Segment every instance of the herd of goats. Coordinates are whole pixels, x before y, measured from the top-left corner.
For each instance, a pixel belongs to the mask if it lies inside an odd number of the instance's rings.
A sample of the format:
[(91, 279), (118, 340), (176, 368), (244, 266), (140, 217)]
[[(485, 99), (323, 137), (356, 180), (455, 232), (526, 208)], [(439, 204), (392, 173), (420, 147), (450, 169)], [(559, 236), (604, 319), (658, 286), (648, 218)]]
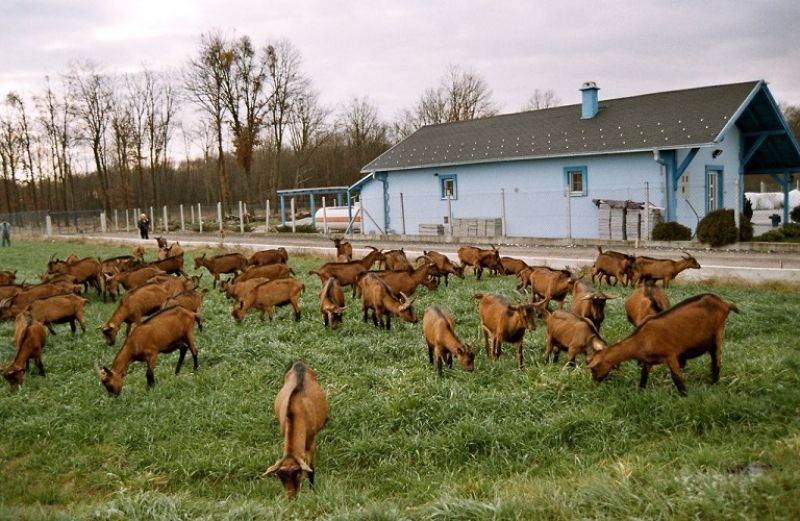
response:
[[(681, 374), (687, 360), (706, 353), (710, 354), (712, 383), (719, 379), (723, 330), (729, 311), (738, 312), (736, 306), (712, 294), (698, 294), (671, 307), (663, 289), (684, 269), (701, 267), (687, 252), (677, 261), (599, 250), (589, 282), (570, 271), (527, 265), (523, 260), (501, 256), (497, 248), (460, 247), (457, 264), (440, 252), (427, 251), (412, 264), (403, 249), (383, 251), (372, 247), (364, 258), (353, 260), (352, 246), (344, 240), (334, 239), (338, 258), (308, 273), (321, 278), (320, 309), (324, 325), (334, 330), (341, 324), (345, 306), (345, 286), (361, 299), (364, 321), (371, 319), (377, 327), (390, 329), (392, 317), (416, 324), (412, 295), (420, 284), (430, 289), (449, 284), (449, 275), (464, 279), (464, 268), (471, 267), (478, 281), (484, 272), (517, 276), (519, 291), (530, 291), (532, 301), (519, 304), (500, 294), (475, 293), (487, 358), (498, 360), (503, 343), (515, 344), (517, 365), (523, 367), (523, 338), (539, 316), (546, 326), (546, 360), (556, 362), (564, 350), (571, 366), (579, 354), (584, 356), (595, 380), (601, 381), (624, 361), (637, 360), (641, 366), (640, 388), (644, 388), (653, 365), (667, 364), (678, 392), (687, 393)], [(112, 315), (99, 327), (107, 345), (114, 345), (121, 326), (126, 325), (126, 339), (109, 367), (94, 367), (108, 394), (118, 395), (131, 362), (145, 362), (148, 388), (155, 384), (154, 372), (158, 354), (179, 351), (175, 374), (179, 372), (189, 350), (196, 370), (198, 363), (193, 326), (202, 330), (201, 306), (207, 289), (199, 288), (199, 276), (189, 277), (184, 270), (184, 253), (180, 245), (158, 237), (157, 261), (144, 262), (144, 248), (135, 247), (133, 254), (106, 259), (69, 257), (63, 261), (51, 257), (41, 284), (15, 284), (15, 272), (0, 272), (0, 320), (15, 320), (14, 337), (17, 352), (11, 365), (0, 369), (11, 386), (19, 387), (31, 359), (44, 377), (42, 355), (48, 331), (54, 334), (53, 325), (69, 323), (74, 334), (77, 322), (85, 332), (83, 292), (93, 288), (106, 299), (114, 299), (125, 289)], [(257, 251), (249, 257), (239, 253), (194, 257), (195, 269), (205, 268), (213, 277), (213, 286), (235, 301), (231, 315), (239, 323), (251, 307), (272, 319), (275, 306), (292, 305), (295, 320), (300, 320), (299, 301), (305, 285), (287, 264), (288, 254), (284, 248)], [(283, 457), (264, 473), (279, 476), (289, 497), (296, 496), (304, 472), (314, 482), (315, 436), (327, 420), (327, 401), (313, 371), (302, 362), (293, 362), (285, 372), (285, 382), (274, 403), (285, 442)], [(441, 376), (444, 364), (451, 368), (455, 357), (467, 371), (474, 371), (475, 351), (457, 336), (453, 315), (433, 304), (423, 314), (422, 331), (431, 365), (435, 363)], [(636, 286), (623, 307), (634, 329), (631, 334), (610, 347), (600, 335), (606, 300), (614, 298), (591, 285), (596, 282)], [(566, 295), (571, 295), (570, 311), (563, 310)], [(552, 300), (558, 309), (550, 310)]]

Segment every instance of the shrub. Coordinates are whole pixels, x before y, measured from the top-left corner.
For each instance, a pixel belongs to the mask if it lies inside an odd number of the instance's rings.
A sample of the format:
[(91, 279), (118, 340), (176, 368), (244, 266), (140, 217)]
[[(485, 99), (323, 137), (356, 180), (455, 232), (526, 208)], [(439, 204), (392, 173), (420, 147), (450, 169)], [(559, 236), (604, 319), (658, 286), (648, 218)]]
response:
[(744, 213), (740, 214), (739, 241), (748, 242), (752, 240), (754, 232), (750, 217), (749, 217)]
[(751, 201), (749, 199), (745, 197), (743, 201), (743, 213), (746, 217), (747, 215), (748, 220), (752, 220), (753, 214), (753, 209)]
[(800, 238), (800, 223), (786, 223), (780, 228), (785, 237), (790, 238)]
[(790, 215), (791, 222), (792, 221), (796, 223), (800, 223), (800, 206), (796, 206), (791, 210)]
[(753, 238), (754, 241), (763, 242), (782, 242), (786, 237), (780, 229), (774, 229)]
[(730, 209), (719, 209), (708, 213), (699, 223), (697, 229), (697, 236), (698, 240), (714, 247), (718, 247), (737, 242), (739, 234), (735, 222), (734, 210)]
[[(318, 229), (312, 225), (308, 224), (306, 225), (296, 225), (295, 229), (295, 233), (317, 233)], [(277, 232), (286, 233), (292, 233), (292, 229), (291, 225), (280, 225), (275, 228)]]
[(652, 240), (661, 241), (682, 241), (691, 240), (692, 234), (689, 228), (676, 222), (663, 222), (655, 225), (652, 232)]

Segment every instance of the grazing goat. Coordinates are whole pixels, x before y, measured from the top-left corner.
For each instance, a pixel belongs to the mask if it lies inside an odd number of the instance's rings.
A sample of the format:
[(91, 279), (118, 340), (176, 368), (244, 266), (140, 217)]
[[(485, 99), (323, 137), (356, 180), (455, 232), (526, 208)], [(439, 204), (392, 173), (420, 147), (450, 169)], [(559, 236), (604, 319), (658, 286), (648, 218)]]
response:
[(173, 296), (166, 299), (163, 303), (161, 307), (163, 309), (174, 306), (180, 306), (199, 315), (204, 297), (208, 290), (205, 288), (197, 292), (194, 288), (185, 290)]
[(118, 331), (122, 324), (126, 324), (126, 337), (130, 335), (131, 326), (140, 322), (142, 318), (159, 310), (163, 302), (173, 294), (168, 288), (157, 283), (148, 283), (125, 294), (120, 301), (117, 307), (108, 320), (98, 327), (104, 336), (107, 345), (114, 345)]
[(9, 271), (4, 271), (0, 272), (0, 286), (11, 285), (15, 283), (17, 270), (13, 272)]
[(222, 292), (226, 297), (237, 301), (240, 300), (254, 288), (262, 284), (271, 280), (278, 280), (265, 277), (254, 277), (243, 281), (223, 282), (220, 288)]
[(170, 257), (182, 256), (184, 252), (181, 246), (177, 242), (172, 245), (168, 246), (164, 248), (159, 248), (157, 251), (157, 259), (162, 260), (166, 259)]
[(531, 268), (527, 263), (520, 259), (509, 257), (501, 257), (500, 260), (503, 274), (510, 275), (517, 275), (524, 270)]
[(685, 395), (687, 390), (680, 374), (687, 360), (708, 353), (711, 359), (711, 382), (716, 383), (719, 379), (723, 336), (725, 323), (730, 311), (739, 312), (737, 307), (712, 294), (701, 294), (687, 299), (667, 310), (646, 319), (627, 337), (611, 347), (596, 354), (589, 366), (595, 380), (600, 381), (606, 378), (610, 371), (624, 361), (635, 359), (642, 364), (639, 388), (645, 389), (652, 365), (665, 364), (670, 368), (673, 381), (679, 393)]
[(47, 272), (48, 279), (55, 275), (66, 274), (74, 277), (75, 283), (82, 284), (87, 291), (90, 286), (96, 289), (98, 295), (102, 295), (102, 271), (101, 262), (95, 258), (89, 258), (79, 259), (73, 255), (65, 261), (55, 260), (49, 260)]
[(169, 353), (177, 349), (181, 351), (174, 374), (179, 374), (187, 349), (191, 351), (194, 369), (198, 369), (198, 359), (194, 336), (194, 323), (202, 330), (202, 320), (200, 316), (182, 307), (176, 306), (159, 311), (140, 324), (127, 339), (115, 357), (110, 369), (106, 367), (101, 368), (95, 363), (95, 370), (108, 393), (113, 396), (120, 394), (128, 368), (133, 361), (141, 361), (147, 364), (146, 378), (148, 389), (155, 385), (154, 373), (158, 354)]
[(602, 283), (605, 278), (606, 283), (615, 285), (620, 281), (623, 286), (627, 286), (631, 278), (635, 257), (622, 253), (614, 251), (609, 251), (603, 252), (602, 248), (598, 246), (598, 255), (594, 263), (591, 278), (593, 284), (596, 278)]
[(195, 268), (205, 267), (213, 276), (213, 282), (212, 287), (216, 287), (221, 274), (227, 274), (232, 273), (237, 274), (244, 271), (247, 267), (248, 261), (246, 257), (240, 253), (233, 253), (218, 255), (208, 259), (205, 252), (201, 256), (195, 257), (194, 262)]
[(144, 256), (145, 252), (144, 248), (141, 246), (137, 246), (133, 248), (132, 253), (133, 256), (139, 258), (140, 261), (143, 261)]
[(374, 272), (381, 277), (392, 290), (396, 294), (403, 293), (407, 295), (412, 295), (420, 284), (431, 290), (435, 290), (439, 285), (433, 277), (436, 272), (436, 268), (432, 264), (424, 263), (411, 272), (405, 271), (390, 271)]
[(529, 279), (532, 291), (532, 302), (540, 298), (544, 298), (545, 302), (543, 307), (547, 307), (551, 300), (556, 301), (560, 309), (562, 309), (566, 295), (570, 293), (575, 283), (581, 277), (576, 277), (568, 270), (554, 270), (547, 268), (534, 268), (529, 275)]
[[(484, 345), (487, 357), (493, 360), (499, 359), (501, 352), (501, 346), (503, 342), (515, 343), (517, 363), (520, 369), (524, 368), (523, 340), (526, 329), (535, 330), (535, 307), (531, 304), (514, 304), (504, 296), (496, 294), (476, 294), (472, 296), (479, 301), (478, 308), (481, 329), (484, 337)], [(493, 338), (493, 346), (490, 352), (489, 339), (490, 334)]]
[(543, 319), (546, 325), (546, 345), (545, 360), (549, 361), (552, 353), (552, 362), (557, 364), (560, 351), (567, 351), (567, 365), (574, 365), (574, 360), (578, 354), (584, 354), (588, 363), (593, 359), (594, 355), (607, 347), (606, 342), (601, 338), (595, 325), (587, 319), (571, 312), (560, 310), (552, 312), (543, 307)]
[(657, 281), (662, 280), (664, 288), (668, 287), (670, 282), (680, 273), (686, 269), (701, 269), (700, 265), (694, 257), (687, 253), (684, 253), (681, 259), (677, 261), (666, 259), (659, 259), (648, 257), (637, 256), (634, 263), (632, 280), (634, 285), (637, 285), (640, 281), (647, 280)]
[(417, 323), (418, 320), (412, 306), (414, 299), (410, 299), (404, 294), (395, 294), (387, 284), (377, 275), (373, 273), (366, 273), (359, 279), (358, 285), (362, 301), (364, 323), (368, 321), (368, 312), (371, 308), (374, 326), (389, 330), (391, 326), (391, 316), (396, 315), (406, 322)]
[(289, 499), (294, 499), (299, 492), (304, 471), (308, 474), (309, 484), (313, 488), (314, 484), (316, 452), (315, 436), (327, 422), (328, 414), (328, 405), (323, 391), (313, 370), (302, 362), (297, 361), (290, 364), (284, 375), (284, 384), (275, 399), (274, 408), (284, 440), (283, 456), (265, 471), (263, 475), (276, 474), (283, 484), (286, 493)]
[(443, 362), (447, 363), (448, 367), (451, 368), (454, 355), (468, 372), (474, 371), (474, 363), (475, 353), (472, 347), (461, 341), (455, 333), (455, 325), (453, 317), (434, 305), (427, 308), (424, 314), (422, 323), (423, 333), (428, 349), (429, 362), (432, 366), (435, 358), (439, 376), (442, 376)]
[(17, 315), (15, 320), (14, 339), (16, 347), (16, 356), (10, 365), (4, 368), (0, 368), (6, 380), (14, 387), (18, 387), (22, 385), (24, 373), (28, 368), (30, 359), (34, 360), (41, 376), (45, 376), (45, 370), (43, 365), (42, 356), (46, 340), (46, 332), (43, 324), (35, 320), (30, 312), (25, 311)]
[(275, 264), (259, 266), (251, 266), (228, 282), (224, 281), (220, 282), (220, 289), (224, 291), (223, 288), (231, 284), (235, 284), (255, 278), (261, 278), (278, 279), (287, 278), (295, 272), (286, 264)]
[(283, 246), (276, 249), (263, 250), (253, 253), (248, 260), (248, 266), (259, 266), (277, 264), (286, 264), (288, 261), (288, 252)]
[(596, 289), (582, 280), (576, 280), (573, 285), (571, 311), (576, 315), (588, 319), (595, 327), (599, 331), (604, 320), (604, 312), (606, 301), (617, 298), (616, 296), (610, 295)]
[(156, 267), (148, 265), (128, 271), (125, 271), (106, 278), (106, 292), (112, 295), (119, 293), (120, 286), (126, 290), (130, 291), (139, 287), (155, 276), (166, 274), (166, 271)]
[(155, 239), (157, 243), (157, 248), (161, 250), (167, 249), (168, 247), (168, 243), (166, 239), (162, 236), (157, 236), (159, 237), (155, 237)]
[(669, 299), (664, 291), (656, 286), (652, 281), (640, 282), (635, 291), (628, 298), (625, 302), (625, 309), (628, 320), (634, 326), (638, 326), (648, 317), (669, 309), (670, 305)]
[(151, 262), (149, 266), (155, 267), (164, 271), (170, 274), (179, 275), (185, 277), (189, 277), (183, 269), (184, 265), (184, 254), (180, 252), (180, 254), (162, 259)]
[(330, 327), (333, 331), (341, 324), (343, 314), (345, 310), (345, 299), (343, 289), (336, 278), (330, 277), (324, 284), (319, 296), (320, 300), (320, 309), (323, 319), (324, 327)]
[(17, 284), (1, 285), (0, 288), (0, 307), (2, 307), (2, 302), (12, 298), (30, 287), (26, 285)]
[(12, 297), (7, 298), (0, 302), (0, 320), (12, 320), (28, 306), (32, 302), (39, 299), (60, 295), (64, 295), (74, 293), (78, 286), (68, 281), (62, 281), (54, 283), (45, 283), (36, 285), (17, 293)]
[(448, 286), (448, 280), (450, 273), (462, 279), (464, 278), (463, 270), (463, 266), (453, 264), (447, 256), (435, 251), (423, 251), (423, 257), (427, 257), (433, 262), (437, 269), (437, 278), (443, 275), (445, 280), (445, 286)]
[(405, 271), (409, 272), (413, 270), (413, 267), (409, 261), (403, 249), (402, 248), (398, 250), (391, 250), (384, 252), (383, 268), (392, 271)]
[(55, 334), (51, 324), (69, 323), (72, 334), (76, 333), (76, 327), (75, 322), (78, 322), (83, 332), (87, 331), (86, 330), (83, 316), (85, 304), (89, 302), (88, 299), (72, 294), (49, 297), (32, 301), (27, 308), (35, 321), (44, 324), (48, 329), (51, 334)]
[(346, 262), (330, 262), (325, 264), (315, 271), (309, 271), (309, 274), (315, 274), (319, 276), (323, 284), (331, 277), (335, 277), (342, 286), (353, 286), (353, 296), (355, 296), (355, 286), (359, 277), (370, 269), (374, 263), (384, 261), (384, 255), (382, 251), (371, 247), (367, 247), (373, 249), (363, 259)]
[(503, 269), (502, 268), (499, 251), (495, 246), (491, 245), (491, 249), (487, 250), (471, 246), (465, 246), (458, 249), (458, 254), (459, 260), (463, 266), (471, 266), (478, 280), (481, 278), (484, 268), (488, 269), (492, 275)]
[(260, 320), (264, 320), (265, 312), (269, 317), (270, 321), (273, 320), (273, 308), (290, 304), (294, 311), (295, 321), (299, 321), (301, 317), (299, 301), (305, 286), (303, 282), (296, 279), (289, 278), (267, 281), (255, 287), (241, 298), (232, 310), (232, 315), (237, 322), (241, 322), (249, 309), (253, 307), (260, 310)]
[(353, 251), (352, 246), (350, 243), (339, 238), (333, 238), (332, 241), (333, 241), (337, 251), (337, 262), (348, 262), (352, 260), (352, 253)]

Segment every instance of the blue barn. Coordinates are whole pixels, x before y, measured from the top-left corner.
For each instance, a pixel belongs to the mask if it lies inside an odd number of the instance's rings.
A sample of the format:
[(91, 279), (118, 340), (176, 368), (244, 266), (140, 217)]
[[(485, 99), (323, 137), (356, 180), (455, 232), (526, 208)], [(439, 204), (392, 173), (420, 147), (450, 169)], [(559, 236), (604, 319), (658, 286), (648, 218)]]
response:
[[(800, 148), (764, 80), (601, 100), (598, 96), (599, 89), (592, 81), (583, 84), (580, 104), (423, 127), (363, 167), (363, 177), (349, 189), (360, 193), (365, 233), (405, 234), (474, 232), (470, 235), (564, 238), (601, 238), (616, 208), (641, 208), (648, 193), (650, 213), (638, 212), (639, 224), (658, 220), (676, 221), (694, 230), (699, 219), (715, 208), (742, 210), (745, 174), (771, 174), (788, 194), (790, 173), (800, 171)], [(646, 236), (641, 227), (634, 235)]]

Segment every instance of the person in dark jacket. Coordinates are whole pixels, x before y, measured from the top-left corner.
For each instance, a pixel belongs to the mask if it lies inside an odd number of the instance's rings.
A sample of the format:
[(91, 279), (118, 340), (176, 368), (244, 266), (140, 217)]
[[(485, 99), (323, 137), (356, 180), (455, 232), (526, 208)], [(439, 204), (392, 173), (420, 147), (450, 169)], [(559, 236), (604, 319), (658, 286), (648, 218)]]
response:
[(149, 232), (151, 221), (145, 213), (142, 213), (138, 221), (138, 227), (140, 231), (140, 235), (142, 239), (149, 239)]

